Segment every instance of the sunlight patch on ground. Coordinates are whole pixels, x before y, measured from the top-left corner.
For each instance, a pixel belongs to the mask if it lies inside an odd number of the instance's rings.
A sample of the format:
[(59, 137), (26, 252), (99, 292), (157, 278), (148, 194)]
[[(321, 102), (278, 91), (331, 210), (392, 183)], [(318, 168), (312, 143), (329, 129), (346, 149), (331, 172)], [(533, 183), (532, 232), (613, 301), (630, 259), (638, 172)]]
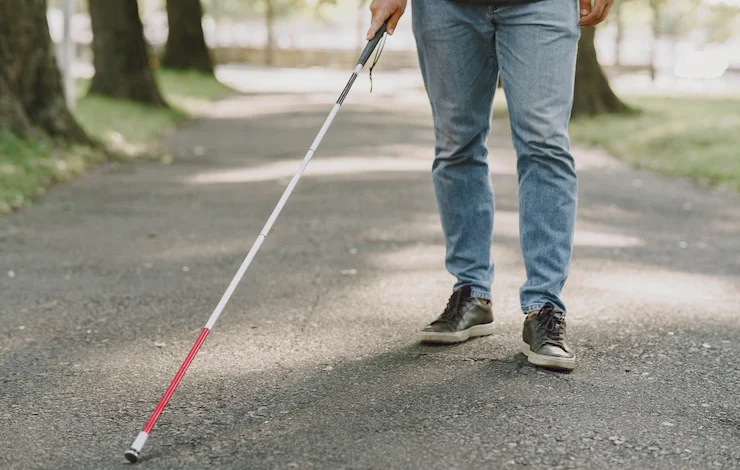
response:
[[(385, 270), (392, 272), (403, 272), (415, 276), (420, 274), (422, 278), (426, 275), (431, 275), (444, 270), (444, 245), (425, 245), (421, 244), (414, 246), (406, 247), (378, 255), (375, 255), (369, 260), (376, 269)], [(433, 230), (438, 233), (441, 229), (436, 225), (432, 227), (425, 228), (425, 230)], [(417, 228), (411, 228), (412, 232), (416, 233)]]
[[(382, 154), (418, 154), (422, 158), (404, 157), (372, 157), (350, 156), (330, 158), (319, 158), (312, 160), (304, 172), (304, 176), (315, 176), (346, 175), (373, 172), (431, 172), (432, 159), (424, 157), (425, 153), (420, 153), (417, 146), (407, 152), (394, 148), (382, 147)], [(201, 173), (192, 177), (186, 181), (191, 184), (212, 184), (262, 182), (292, 177), (298, 169), (301, 160), (294, 159), (279, 161), (265, 165), (254, 167), (234, 168), (224, 171)], [(515, 173), (508, 165), (493, 163), (491, 171), (498, 175)]]
[[(591, 230), (577, 229), (574, 238), (574, 245), (584, 247), (625, 248), (646, 246), (646, 241), (641, 238), (610, 232)], [(494, 225), (494, 244), (497, 240), (497, 236), (503, 236), (518, 239), (519, 235), (519, 214), (515, 211), (496, 210)]]
[[(327, 363), (337, 364), (383, 353), (399, 337), (413, 343), (413, 336), (428, 318), (430, 312), (436, 312), (447, 298), (449, 285), (443, 271), (438, 271), (434, 276), (419, 276), (401, 272), (367, 277), (362, 284), (348, 282), (334, 286), (332, 296), (323, 296), (315, 305), (303, 304), (241, 305), (234, 301), (202, 350), (188, 372), (188, 382), (196, 381), (202, 373), (235, 376), (242, 374), (307, 367), (325, 368)], [(148, 333), (135, 341), (112, 348), (104, 355), (86, 357), (80, 360), (82, 369), (95, 370), (108, 377), (124, 374), (135, 366), (140, 375), (171, 374), (187, 352), (190, 338), (178, 339), (157, 339), (156, 333)], [(336, 311), (330, 326), (312, 313), (317, 310)], [(365, 340), (370, 327), (388, 341), (372, 344)], [(339, 299), (353, 299), (351, 313), (336, 306)], [(282, 315), (279, 321), (264, 320), (271, 317), (264, 312), (279, 309)], [(140, 361), (143, 353), (150, 355), (150, 360)], [(376, 294), (383, 291), (383, 298), (379, 300)], [(195, 339), (197, 331), (193, 330), (190, 336)], [(164, 347), (157, 347), (158, 340), (164, 343)]]
[(322, 103), (327, 110), (327, 115), (334, 102), (325, 100), (321, 101), (317, 95), (298, 96), (294, 95), (264, 95), (262, 96), (238, 96), (230, 100), (222, 101), (211, 106), (203, 115), (211, 119), (243, 119), (258, 116), (265, 116), (283, 113), (293, 113), (306, 110), (311, 105), (315, 109), (318, 104)]
[[(598, 148), (586, 148), (586, 146), (577, 145), (572, 148), (572, 152), (576, 161), (575, 165), (577, 173), (586, 170), (601, 170), (605, 169), (620, 170), (628, 169), (628, 166), (623, 162), (611, 156), (605, 150)], [(589, 154), (589, 158), (580, 159), (579, 154), (586, 152)]]
[[(411, 344), (417, 330), (440, 310), (450, 292), (453, 280), (443, 268), (442, 246), (422, 245), (403, 249), (374, 259), (372, 265), (384, 268), (349, 276), (334, 286), (330, 295), (324, 294), (312, 305), (277, 301), (270, 305), (231, 305), (228, 314), (191, 368), (189, 383), (215, 373), (227, 377), (273, 370), (287, 370), (304, 367), (314, 367), (322, 373), (330, 372), (329, 366), (373, 356), (398, 347), (399, 342)], [(688, 312), (696, 310), (706, 311), (708, 305), (717, 305), (717, 299), (738, 300), (730, 281), (706, 275), (678, 273), (629, 264), (613, 266), (610, 272), (576, 274), (570, 282), (570, 289), (575, 289), (572, 304), (575, 311), (586, 312), (593, 310), (596, 298), (607, 300), (620, 299), (619, 304), (653, 306), (662, 310), (675, 308), (676, 322), (684, 321)], [(163, 349), (156, 348), (154, 333), (109, 352), (105, 356), (84, 358), (82, 366), (109, 376), (126, 373), (135, 361), (137, 370), (143, 375), (171, 372), (187, 351), (188, 340), (181, 340)], [(494, 286), (498, 323), (502, 329), (518, 328), (521, 318), (518, 309), (517, 288), (523, 278), (509, 266), (500, 266), (505, 270)], [(625, 316), (624, 308), (609, 308), (598, 311), (599, 321), (619, 320)], [(712, 312), (711, 321), (735, 321), (731, 310)], [(371, 345), (364, 339), (369, 327), (375, 334), (387, 340)], [(136, 358), (145, 350), (158, 353), (155, 359), (142, 363)], [(331, 322), (320, 321), (313, 313), (318, 310), (330, 312)], [(352, 298), (351, 315), (337, 302)], [(267, 320), (276, 308), (282, 312), (281, 321)], [(582, 328), (593, 323), (584, 315)], [(404, 259), (409, 263), (405, 268), (414, 267), (414, 272), (403, 268)]]
[(519, 213), (516, 211), (508, 211), (497, 209), (494, 216), (494, 229), (493, 240), (495, 244), (497, 241), (497, 236), (502, 236), (519, 239)]
[[(380, 157), (376, 158), (356, 157), (340, 157), (319, 159), (312, 161), (305, 171), (304, 176), (316, 176), (339, 175), (373, 172), (429, 172), (431, 164), (428, 160)], [(285, 160), (254, 168), (237, 168), (221, 172), (202, 173), (190, 179), (188, 183), (199, 184), (211, 184), (261, 182), (291, 177), (296, 173), (299, 164), (298, 160)]]
[(628, 236), (616, 233), (599, 232), (582, 230), (577, 230), (575, 234), (574, 241), (575, 246), (605, 247), (614, 248), (622, 248), (646, 246), (647, 243), (642, 238)]
[(711, 304), (717, 304), (717, 300), (726, 298), (732, 292), (737, 290), (730, 282), (719, 278), (697, 274), (678, 273), (667, 270), (650, 269), (644, 266), (615, 268), (603, 272), (596, 276), (589, 276), (579, 279), (580, 287), (592, 288), (611, 293), (623, 298), (631, 298), (635, 304), (647, 301), (678, 305), (692, 305), (702, 309)]
[[(334, 92), (337, 98), (351, 75), (352, 70), (315, 67), (311, 68), (283, 68), (230, 64), (218, 67), (216, 74), (219, 80), (240, 91), (251, 93), (303, 93)], [(411, 69), (394, 71), (388, 70), (376, 71), (373, 80), (373, 95), (387, 95), (404, 91), (420, 89), (424, 85), (419, 69)], [(369, 72), (366, 68), (360, 74), (353, 87), (354, 95), (370, 94), (370, 83)]]

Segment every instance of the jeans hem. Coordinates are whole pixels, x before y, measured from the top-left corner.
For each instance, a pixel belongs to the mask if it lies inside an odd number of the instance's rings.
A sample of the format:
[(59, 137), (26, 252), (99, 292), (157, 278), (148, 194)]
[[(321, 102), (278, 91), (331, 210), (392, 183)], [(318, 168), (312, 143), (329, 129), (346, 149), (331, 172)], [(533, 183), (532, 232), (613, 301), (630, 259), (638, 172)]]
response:
[[(543, 308), (543, 307), (549, 303), (553, 304), (549, 302), (535, 302), (537, 303), (532, 303), (522, 306), (522, 313), (527, 314), (534, 311), (538, 311)], [(554, 308), (558, 309), (560, 308), (556, 307)], [(565, 315), (565, 312), (563, 312), (563, 315)]]
[(487, 292), (482, 290), (476, 289), (471, 289), (471, 297), (479, 298), (481, 299), (492, 300), (490, 292)]

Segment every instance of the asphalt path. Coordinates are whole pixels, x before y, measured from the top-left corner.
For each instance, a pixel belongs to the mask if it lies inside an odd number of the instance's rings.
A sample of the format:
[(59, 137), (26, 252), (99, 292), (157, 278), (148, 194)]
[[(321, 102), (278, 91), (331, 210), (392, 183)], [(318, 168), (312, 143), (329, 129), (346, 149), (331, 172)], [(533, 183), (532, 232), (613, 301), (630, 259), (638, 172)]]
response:
[[(698, 187), (683, 181), (631, 169), (597, 150), (574, 149), (580, 176), (580, 206), (572, 273), (564, 293), (569, 309), (569, 333), (578, 355), (577, 370), (567, 375), (534, 369), (518, 351), (522, 329), (517, 290), (525, 277), (518, 240), (516, 164), (506, 121), (497, 115), (490, 141), (492, 176), (496, 192), (494, 307), (497, 327), (495, 335), (448, 348), (417, 345), (414, 333), (443, 310), (453, 281), (443, 266), (444, 247), (430, 176), (433, 147), (430, 112), (422, 93), (372, 94), (361, 88), (350, 96), (266, 242), (152, 434), (139, 466), (152, 469), (226, 469), (711, 468), (737, 468), (740, 464), (740, 196)], [(176, 159), (169, 165), (153, 162), (106, 165), (75, 181), (55, 187), (34, 206), (0, 220), (0, 436), (4, 445), (0, 465), (3, 469), (125, 469), (124, 452), (138, 433), (255, 239), (333, 103), (337, 93), (260, 93), (238, 95), (219, 103), (163, 140)]]

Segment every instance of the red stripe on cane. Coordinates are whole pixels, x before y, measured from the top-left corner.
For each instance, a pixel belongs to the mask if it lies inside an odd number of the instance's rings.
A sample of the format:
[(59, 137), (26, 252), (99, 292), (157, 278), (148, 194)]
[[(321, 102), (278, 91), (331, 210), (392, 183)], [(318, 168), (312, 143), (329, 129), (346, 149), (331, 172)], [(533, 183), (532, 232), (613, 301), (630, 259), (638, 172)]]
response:
[(150, 433), (167, 404), (197, 353), (203, 343), (210, 332), (210, 329), (204, 327), (176, 374), (163, 395), (150, 418), (144, 427), (142, 432)]

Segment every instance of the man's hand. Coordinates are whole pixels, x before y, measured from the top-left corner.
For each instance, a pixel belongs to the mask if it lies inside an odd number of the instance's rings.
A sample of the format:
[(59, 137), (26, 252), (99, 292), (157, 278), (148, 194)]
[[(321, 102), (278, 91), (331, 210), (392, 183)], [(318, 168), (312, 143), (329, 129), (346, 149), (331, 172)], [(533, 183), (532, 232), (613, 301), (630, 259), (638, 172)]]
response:
[(580, 11), (581, 17), (580, 22), (581, 26), (588, 27), (593, 27), (605, 20), (615, 0), (594, 0), (593, 8), (590, 0), (580, 0)]
[(372, 18), (371, 25), (367, 34), (367, 40), (372, 39), (378, 30), (386, 20), (390, 18), (387, 29), (387, 34), (392, 35), (398, 22), (406, 8), (407, 0), (373, 0), (370, 6), (370, 10), (372, 13)]

